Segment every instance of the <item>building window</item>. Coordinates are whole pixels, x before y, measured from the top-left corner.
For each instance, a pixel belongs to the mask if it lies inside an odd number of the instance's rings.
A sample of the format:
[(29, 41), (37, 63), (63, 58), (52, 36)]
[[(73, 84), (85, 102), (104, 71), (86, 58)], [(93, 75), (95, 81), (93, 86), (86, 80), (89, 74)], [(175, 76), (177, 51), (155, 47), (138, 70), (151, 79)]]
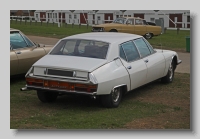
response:
[(187, 16), (187, 22), (190, 22), (190, 16)]
[(97, 19), (100, 20), (101, 20), (100, 16), (98, 16)]
[(128, 17), (131, 17), (131, 15), (128, 15)]
[(73, 18), (71, 17), (73, 16), (69, 15), (69, 19)]
[(74, 19), (78, 18), (77, 17), (77, 15), (74, 15)]

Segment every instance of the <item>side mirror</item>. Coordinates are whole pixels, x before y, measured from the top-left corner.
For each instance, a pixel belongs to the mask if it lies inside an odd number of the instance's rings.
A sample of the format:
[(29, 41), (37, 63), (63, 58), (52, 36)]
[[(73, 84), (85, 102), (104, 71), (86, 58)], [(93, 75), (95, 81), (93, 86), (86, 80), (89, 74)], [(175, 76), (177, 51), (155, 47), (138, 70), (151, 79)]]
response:
[(40, 47), (40, 44), (36, 42), (33, 43), (37, 46), (35, 47)]

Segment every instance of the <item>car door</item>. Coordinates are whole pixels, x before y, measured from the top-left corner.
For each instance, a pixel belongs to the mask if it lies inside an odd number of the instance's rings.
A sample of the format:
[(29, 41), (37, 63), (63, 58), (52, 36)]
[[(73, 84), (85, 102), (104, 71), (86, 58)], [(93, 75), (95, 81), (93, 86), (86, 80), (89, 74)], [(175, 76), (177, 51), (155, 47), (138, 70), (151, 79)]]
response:
[(130, 78), (131, 90), (136, 88), (144, 84), (145, 84), (146, 77), (147, 73), (147, 69), (146, 65), (142, 59), (140, 59), (140, 57), (139, 53), (134, 44), (131, 40), (120, 45), (120, 57), (122, 62), (124, 66), (127, 70), (130, 76)]
[[(10, 35), (10, 42), (12, 46), (12, 56), (10, 57), (13, 57), (14, 53), (15, 53), (18, 59), (18, 64), (17, 73), (15, 74), (19, 74), (26, 73), (31, 66), (39, 59), (43, 56), (45, 55), (45, 50), (41, 47), (36, 47), (29, 39), (19, 32), (11, 32)], [(16, 65), (11, 65), (12, 68), (16, 67), (14, 66)]]
[(134, 33), (134, 26), (135, 28), (134, 23), (134, 19), (128, 19), (125, 24), (123, 24), (122, 28), (122, 32), (129, 33)]
[(148, 43), (148, 41), (143, 38), (139, 38), (139, 39), (134, 40), (134, 42), (136, 46), (139, 51), (140, 55), (142, 58), (147, 67), (147, 72), (146, 83), (148, 83), (155, 80), (160, 78), (163, 77), (164, 72), (165, 68), (165, 59), (162, 53), (159, 53), (153, 50), (152, 46)]
[(10, 75), (16, 75), (18, 71), (18, 59), (16, 54), (15, 51), (12, 50), (12, 48), (11, 46), (10, 53)]
[(140, 35), (145, 35), (146, 33), (146, 25), (144, 25), (142, 20), (140, 19), (135, 19), (135, 26), (134, 30), (135, 28), (134, 33)]

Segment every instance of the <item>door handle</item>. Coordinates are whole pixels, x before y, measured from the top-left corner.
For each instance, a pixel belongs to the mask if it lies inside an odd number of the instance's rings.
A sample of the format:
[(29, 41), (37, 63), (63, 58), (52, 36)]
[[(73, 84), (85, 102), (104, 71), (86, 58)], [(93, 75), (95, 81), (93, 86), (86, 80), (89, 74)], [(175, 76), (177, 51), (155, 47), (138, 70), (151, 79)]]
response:
[(131, 69), (133, 67), (129, 66), (128, 65), (127, 69)]
[(148, 63), (150, 61), (147, 59), (143, 62)]
[(15, 53), (17, 54), (21, 54), (21, 52), (19, 51), (17, 52)]

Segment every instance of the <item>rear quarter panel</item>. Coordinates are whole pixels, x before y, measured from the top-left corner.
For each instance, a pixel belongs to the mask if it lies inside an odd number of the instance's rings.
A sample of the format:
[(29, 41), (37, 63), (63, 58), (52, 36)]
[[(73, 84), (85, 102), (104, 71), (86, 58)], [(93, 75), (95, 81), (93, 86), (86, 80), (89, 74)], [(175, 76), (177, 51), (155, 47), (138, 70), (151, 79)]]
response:
[(126, 86), (127, 84), (127, 90), (130, 90), (130, 80), (129, 75), (127, 71), (124, 67), (119, 59), (116, 60), (111, 62), (104, 65), (92, 72), (96, 78), (98, 82), (98, 84), (97, 95), (110, 94), (112, 89), (116, 86), (125, 84)]
[(146, 28), (147, 34), (149, 32), (154, 34), (155, 35), (160, 35), (161, 33), (161, 27), (159, 26), (151, 26), (147, 25)]

